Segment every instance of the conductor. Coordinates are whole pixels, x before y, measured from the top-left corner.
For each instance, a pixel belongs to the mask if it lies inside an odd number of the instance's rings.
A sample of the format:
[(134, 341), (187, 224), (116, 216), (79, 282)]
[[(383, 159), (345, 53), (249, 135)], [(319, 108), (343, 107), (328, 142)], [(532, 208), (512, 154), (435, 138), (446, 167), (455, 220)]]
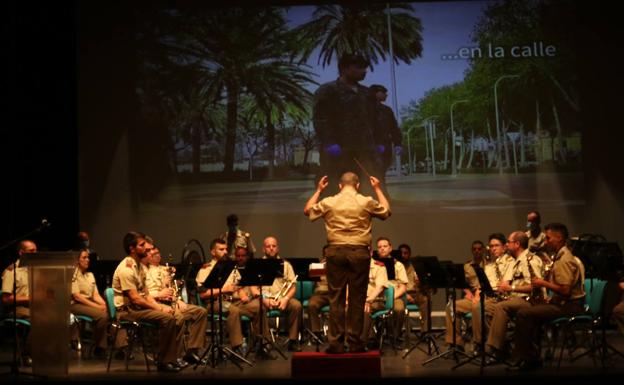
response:
[[(339, 186), (341, 192), (318, 202), (320, 195), (329, 184), (327, 176), (323, 176), (318, 182), (316, 190), (305, 205), (304, 214), (313, 221), (323, 216), (327, 233), (327, 275), (330, 303), (330, 311), (327, 353), (338, 354), (345, 352), (345, 341), (350, 353), (365, 352), (365, 342), (361, 338), (364, 321), (364, 312), (370, 263), (370, 251), (372, 224), (372, 218), (376, 217), (384, 220), (391, 215), (389, 203), (381, 189), (379, 180), (371, 175), (370, 182), (378, 200), (357, 193), (360, 185), (358, 176), (352, 172), (347, 172), (341, 175)], [(348, 287), (348, 307), (345, 315), (345, 302)]]

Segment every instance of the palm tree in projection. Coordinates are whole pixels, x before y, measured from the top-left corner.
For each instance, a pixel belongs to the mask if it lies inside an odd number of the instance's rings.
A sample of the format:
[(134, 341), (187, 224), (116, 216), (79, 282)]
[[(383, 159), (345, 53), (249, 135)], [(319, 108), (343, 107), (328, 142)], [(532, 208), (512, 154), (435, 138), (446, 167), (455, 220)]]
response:
[(226, 121), (224, 151), (224, 174), (232, 173), (234, 162), (241, 95), (251, 95), (266, 113), (286, 100), (300, 104), (304, 104), (309, 93), (305, 88), (308, 82), (313, 82), (312, 75), (297, 58), (292, 41), (292, 33), (287, 28), (282, 9), (274, 8), (231, 7), (226, 9), (195, 12), (186, 11), (184, 31), (169, 45), (178, 52), (180, 62), (195, 63), (206, 70), (206, 75), (202, 82), (206, 83), (206, 88), (212, 90), (211, 94), (225, 102), (226, 108)]
[[(318, 62), (324, 66), (329, 65), (334, 57), (339, 57), (345, 53), (357, 53), (365, 57), (372, 64), (378, 64), (380, 59), (385, 61), (389, 56), (391, 44), (393, 53), (392, 60), (398, 64), (400, 60), (409, 65), (412, 60), (420, 56), (422, 52), (422, 28), (421, 21), (415, 16), (413, 7), (407, 3), (363, 3), (354, 2), (340, 5), (321, 5), (316, 8), (312, 20), (294, 29), (301, 40), (300, 48), (306, 58), (310, 56), (316, 48), (320, 47)], [(389, 39), (388, 20), (391, 28), (391, 40)]]

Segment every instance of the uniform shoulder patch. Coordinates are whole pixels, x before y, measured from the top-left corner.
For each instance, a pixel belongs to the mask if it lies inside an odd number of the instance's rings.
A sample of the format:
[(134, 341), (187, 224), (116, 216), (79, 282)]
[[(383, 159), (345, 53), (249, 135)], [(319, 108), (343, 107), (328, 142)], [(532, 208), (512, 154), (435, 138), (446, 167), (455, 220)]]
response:
[(385, 266), (384, 262), (377, 260), (375, 260), (374, 263), (379, 266)]
[(134, 264), (132, 259), (128, 258), (127, 257), (125, 264), (125, 266), (131, 268), (133, 265)]

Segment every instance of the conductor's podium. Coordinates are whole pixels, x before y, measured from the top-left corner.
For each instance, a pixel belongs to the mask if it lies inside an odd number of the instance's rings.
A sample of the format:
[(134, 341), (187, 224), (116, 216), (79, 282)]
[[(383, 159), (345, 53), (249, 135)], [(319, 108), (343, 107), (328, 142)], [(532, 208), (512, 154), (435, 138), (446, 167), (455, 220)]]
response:
[(291, 377), (296, 378), (377, 378), (381, 376), (381, 364), (379, 351), (374, 351), (359, 353), (329, 354), (322, 352), (303, 352), (293, 353), (291, 363)]

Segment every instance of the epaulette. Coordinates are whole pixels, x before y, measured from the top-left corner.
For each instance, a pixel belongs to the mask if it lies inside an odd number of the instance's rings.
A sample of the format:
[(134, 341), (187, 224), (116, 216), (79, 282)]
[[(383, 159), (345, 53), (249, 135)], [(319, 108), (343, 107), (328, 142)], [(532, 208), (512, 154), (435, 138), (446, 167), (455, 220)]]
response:
[(7, 266), (7, 270), (9, 271), (13, 271), (13, 269), (15, 265), (16, 264), (9, 264), (11, 265)]
[(210, 266), (210, 262), (206, 262), (208, 263), (204, 263), (202, 266), (202, 268), (206, 268)]
[(385, 266), (384, 262), (379, 260), (374, 260), (374, 263), (379, 266)]
[(131, 267), (133, 266), (133, 260), (131, 259), (126, 259), (126, 267), (132, 268)]

